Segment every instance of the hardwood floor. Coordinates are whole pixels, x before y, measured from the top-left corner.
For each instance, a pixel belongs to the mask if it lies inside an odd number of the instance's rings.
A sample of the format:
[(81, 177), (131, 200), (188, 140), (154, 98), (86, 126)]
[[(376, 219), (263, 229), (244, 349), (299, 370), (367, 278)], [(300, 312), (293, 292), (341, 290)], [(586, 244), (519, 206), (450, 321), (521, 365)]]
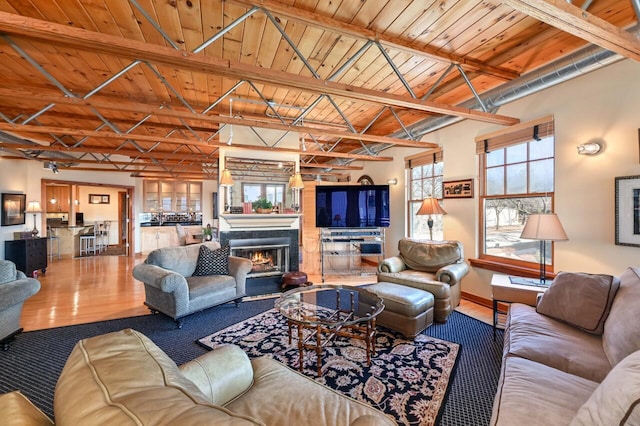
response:
[[(132, 268), (146, 258), (139, 255), (135, 257), (115, 256), (101, 256), (56, 260), (49, 262), (46, 274), (40, 274), (38, 278), (42, 287), (40, 292), (26, 301), (21, 317), (22, 327), (27, 331), (149, 314), (149, 310), (142, 304), (145, 298), (143, 284), (132, 277)], [(475, 303), (463, 300), (457, 310), (491, 324), (491, 310)], [(375, 281), (375, 277), (369, 276), (337, 277), (327, 278), (326, 283), (337, 283), (364, 284)], [(308, 279), (316, 284), (321, 284), (321, 276), (311, 274)]]

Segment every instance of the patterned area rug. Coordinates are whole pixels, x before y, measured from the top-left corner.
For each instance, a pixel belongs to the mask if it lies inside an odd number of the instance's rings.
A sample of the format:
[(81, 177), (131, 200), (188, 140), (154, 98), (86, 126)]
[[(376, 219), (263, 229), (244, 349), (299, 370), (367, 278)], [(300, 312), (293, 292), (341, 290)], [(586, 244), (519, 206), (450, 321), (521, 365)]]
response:
[[(305, 351), (303, 373), (319, 382), (355, 399), (369, 404), (391, 415), (402, 425), (435, 425), (444, 402), (460, 349), (460, 345), (421, 334), (413, 341), (379, 326), (376, 338), (376, 353), (372, 358), (371, 366), (366, 366), (366, 351), (363, 341), (338, 337), (324, 349), (322, 360), (322, 377), (318, 377), (315, 351)], [(291, 345), (289, 345), (286, 319), (274, 309), (265, 312), (198, 340), (200, 344), (210, 349), (227, 344), (235, 344), (243, 348), (250, 357), (268, 356), (298, 370), (299, 356), (295, 334)]]

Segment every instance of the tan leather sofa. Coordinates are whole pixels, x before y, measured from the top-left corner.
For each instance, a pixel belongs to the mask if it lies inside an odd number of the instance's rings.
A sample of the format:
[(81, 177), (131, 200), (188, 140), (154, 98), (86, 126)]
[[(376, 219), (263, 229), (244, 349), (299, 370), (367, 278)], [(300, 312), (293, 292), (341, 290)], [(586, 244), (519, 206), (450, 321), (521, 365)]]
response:
[[(594, 425), (640, 425), (640, 321), (640, 268), (628, 268), (619, 278), (617, 291), (604, 291), (597, 297), (579, 278), (570, 283), (568, 290), (561, 298), (551, 292), (554, 282), (535, 307), (522, 304), (511, 304), (505, 333), (502, 367), (490, 425), (525, 425), (529, 426), (568, 425), (575, 426)], [(557, 299), (548, 304), (549, 298)]]
[(207, 243), (157, 249), (150, 252), (146, 260), (133, 268), (133, 277), (144, 283), (146, 299), (144, 303), (153, 313), (160, 312), (174, 319), (180, 329), (184, 317), (198, 311), (232, 301), (239, 302), (246, 294), (246, 278), (252, 267), (251, 260), (239, 257), (228, 256), (229, 275), (192, 276), (197, 266), (200, 247), (203, 244), (213, 250), (220, 248), (220, 244), (216, 242), (205, 242)]
[(434, 312), (434, 319), (438, 322), (446, 322), (449, 315), (460, 303), (461, 293), (461, 280), (469, 272), (469, 265), (465, 262), (462, 243), (457, 241), (438, 241), (403, 238), (398, 243), (399, 255), (384, 259), (378, 266), (377, 282), (389, 282), (417, 288), (432, 293), (435, 299)]
[[(54, 412), (56, 425), (119, 425), (280, 425), (297, 424), (366, 426), (371, 425), (395, 425), (394, 420), (378, 410), (340, 394), (266, 357), (250, 360), (239, 347), (230, 345), (216, 349), (179, 367), (147, 337), (130, 329), (82, 340), (77, 344), (69, 357), (57, 383), (54, 399)], [(0, 395), (0, 414), (10, 414), (21, 426), (51, 424), (37, 409), (18, 393)]]

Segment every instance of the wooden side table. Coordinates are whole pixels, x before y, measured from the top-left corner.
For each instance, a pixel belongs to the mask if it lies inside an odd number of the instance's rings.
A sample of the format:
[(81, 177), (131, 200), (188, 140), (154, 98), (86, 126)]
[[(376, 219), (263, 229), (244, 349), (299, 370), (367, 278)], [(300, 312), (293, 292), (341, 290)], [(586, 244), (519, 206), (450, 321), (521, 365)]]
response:
[(513, 284), (510, 279), (510, 276), (501, 274), (493, 274), (491, 282), (493, 305), (493, 336), (495, 340), (498, 321), (498, 314), (506, 314), (506, 312), (498, 310), (498, 302), (511, 303), (521, 303), (536, 307), (537, 301), (537, 294), (545, 292), (548, 287), (531, 285)]

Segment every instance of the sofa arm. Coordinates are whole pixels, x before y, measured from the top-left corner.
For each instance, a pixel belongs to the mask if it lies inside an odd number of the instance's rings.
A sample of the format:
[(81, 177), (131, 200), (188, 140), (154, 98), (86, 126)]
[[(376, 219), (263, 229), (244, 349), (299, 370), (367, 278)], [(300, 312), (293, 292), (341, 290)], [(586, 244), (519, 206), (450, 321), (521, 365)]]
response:
[(246, 293), (246, 280), (248, 273), (250, 273), (253, 266), (251, 260), (244, 258), (233, 256), (229, 256), (228, 261), (228, 266), (229, 274), (233, 276), (236, 282), (236, 291), (238, 296), (244, 296)]
[(10, 307), (21, 303), (30, 297), (34, 295), (40, 290), (41, 286), (40, 282), (36, 279), (30, 278), (25, 278), (5, 283), (0, 285), (0, 311), (4, 310)]
[(406, 269), (406, 265), (400, 256), (395, 256), (389, 258), (383, 259), (383, 261), (379, 263), (378, 267), (378, 271), (381, 272), (397, 273)]
[(179, 367), (183, 374), (197, 386), (207, 397), (210, 403), (223, 406), (248, 390), (253, 385), (253, 370), (252, 365), (247, 355), (240, 347), (233, 345), (225, 345), (203, 355)]
[(171, 293), (183, 291), (188, 295), (188, 286), (185, 277), (177, 273), (161, 267), (154, 265), (142, 263), (137, 265), (133, 268), (133, 275), (137, 280), (141, 281), (145, 284), (155, 287), (166, 293)]
[(469, 266), (466, 262), (457, 263), (448, 265), (441, 268), (436, 272), (435, 279), (440, 282), (447, 283), (451, 286), (458, 284), (462, 279), (469, 271)]

